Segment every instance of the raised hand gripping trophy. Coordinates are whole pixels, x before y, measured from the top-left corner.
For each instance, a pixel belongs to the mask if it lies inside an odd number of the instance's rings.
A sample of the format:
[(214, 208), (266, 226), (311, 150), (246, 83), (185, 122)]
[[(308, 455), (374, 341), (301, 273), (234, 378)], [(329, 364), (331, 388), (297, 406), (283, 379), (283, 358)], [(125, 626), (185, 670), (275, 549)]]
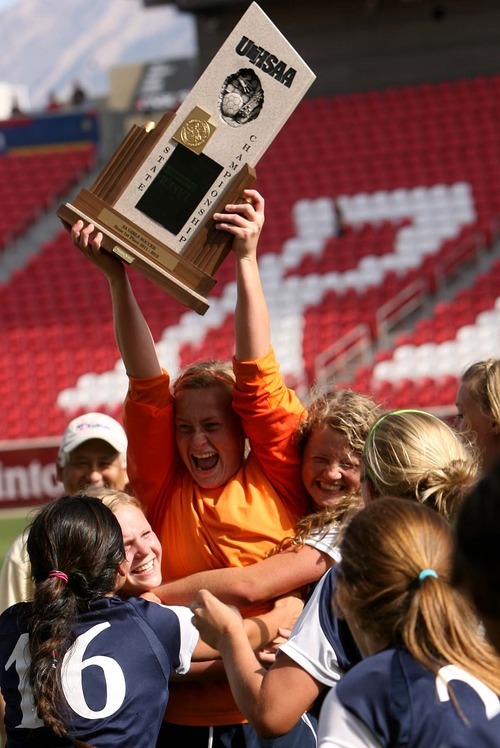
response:
[(157, 125), (133, 126), (92, 186), (80, 191), (73, 202), (62, 204), (56, 213), (67, 227), (79, 220), (95, 225), (103, 234), (103, 247), (121, 258), (187, 306), (203, 315), (208, 308), (207, 296), (216, 282), (212, 276), (229, 252), (232, 236), (216, 231), (213, 215), (227, 204), (240, 201), (244, 189), (252, 184), (256, 177), (255, 166), (315, 79), (313, 73), (257, 4), (253, 2), (175, 114), (164, 114)]

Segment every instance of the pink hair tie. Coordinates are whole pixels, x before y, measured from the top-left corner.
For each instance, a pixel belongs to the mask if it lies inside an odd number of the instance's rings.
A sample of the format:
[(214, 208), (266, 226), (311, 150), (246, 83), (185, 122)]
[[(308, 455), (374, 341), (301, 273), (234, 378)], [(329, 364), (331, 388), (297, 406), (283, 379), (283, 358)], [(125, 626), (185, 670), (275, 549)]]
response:
[(54, 577), (58, 578), (62, 580), (67, 584), (68, 582), (68, 577), (65, 573), (58, 570), (53, 570), (55, 571), (51, 571), (48, 575), (48, 578), (53, 577)]

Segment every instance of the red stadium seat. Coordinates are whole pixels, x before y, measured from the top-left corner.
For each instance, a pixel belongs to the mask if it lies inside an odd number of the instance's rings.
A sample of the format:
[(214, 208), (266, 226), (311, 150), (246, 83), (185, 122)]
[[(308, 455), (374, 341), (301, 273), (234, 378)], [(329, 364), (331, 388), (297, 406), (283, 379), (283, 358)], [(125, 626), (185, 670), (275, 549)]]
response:
[[(419, 256), (414, 267), (391, 264), (401, 230), (414, 224), (414, 216), (373, 214), (370, 220), (348, 223), (341, 237), (326, 237), (321, 250), (298, 258), (296, 267), (287, 266), (286, 279), (297, 277), (297, 289), (307, 289), (308, 306), (304, 306), (302, 336), (303, 369), (312, 385), (317, 356), (360, 323), (369, 324), (373, 342), (379, 345), (376, 312), (412, 282), (425, 279), (431, 293), (438, 294), (450, 271), (458, 278), (464, 264), (474, 262), (474, 236), (491, 246), (493, 238), (492, 219), (500, 213), (500, 75), (473, 79), (303, 100), (259, 163), (257, 186), (266, 197), (266, 222), (258, 252), (280, 258), (286, 241), (296, 235), (293, 208), (301, 199), (339, 198), (373, 200), (382, 212), (389, 198), (411, 200), (440, 185), (451, 191), (454, 185), (469, 185), (476, 217), (450, 237), (443, 236), (436, 252)], [(118, 359), (106, 281), (75, 250), (63, 229), (8, 283), (0, 286), (0, 322), (13, 367), (0, 382), (0, 398), (9, 405), (1, 426), (7, 438), (59, 435), (69, 415), (56, 405), (60, 390), (76, 387), (79, 375), (111, 371)], [(403, 376), (401, 382), (375, 378), (376, 364), (391, 364), (395, 348), (402, 345), (447, 344), (461, 327), (473, 324), (478, 314), (493, 307), (499, 286), (500, 264), (446, 303), (437, 304), (432, 314), (397, 335), (392, 349), (385, 339), (371, 366), (364, 363), (353, 374), (352, 385), (365, 387), (386, 405), (428, 406), (453, 404), (456, 380), (452, 375), (413, 379)], [(61, 192), (73, 186), (95, 162), (94, 148), (0, 158), (0, 199), (4, 207), (0, 224), (0, 248), (6, 246), (42, 212), (53, 208)], [(158, 342), (165, 330), (175, 329), (186, 309), (132, 270), (134, 289)], [(180, 354), (183, 363), (193, 358), (228, 358), (232, 352), (232, 316), (229, 311), (216, 329), (208, 329), (200, 342), (197, 318), (185, 332)], [(230, 259), (219, 268), (213, 299), (222, 299), (227, 283), (234, 281), (234, 264)], [(14, 179), (24, 197), (22, 210), (6, 209)], [(342, 273), (335, 291), (320, 284), (334, 271)], [(314, 298), (304, 276), (317, 274), (318, 302)], [(284, 317), (294, 311), (274, 304)], [(362, 269), (366, 272), (362, 284), (355, 282)], [(84, 410), (75, 398), (73, 413)], [(30, 413), (29, 430), (24, 415), (28, 405)], [(294, 381), (301, 380), (302, 370), (294, 375)], [(19, 381), (19, 390), (9, 384)]]

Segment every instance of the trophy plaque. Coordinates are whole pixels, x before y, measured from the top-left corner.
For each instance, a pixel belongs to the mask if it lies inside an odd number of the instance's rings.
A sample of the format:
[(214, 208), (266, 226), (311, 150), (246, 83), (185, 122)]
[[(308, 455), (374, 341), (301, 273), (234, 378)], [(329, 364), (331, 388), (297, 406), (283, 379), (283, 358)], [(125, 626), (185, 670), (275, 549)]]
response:
[(315, 79), (314, 74), (258, 5), (253, 2), (176, 112), (163, 115), (157, 124), (134, 125), (91, 187), (80, 191), (72, 203), (65, 203), (58, 208), (57, 215), (68, 228), (80, 219), (95, 226), (103, 235), (102, 248), (115, 254), (197, 313), (204, 314), (208, 308), (207, 296), (216, 282), (212, 275), (230, 251), (233, 235), (216, 230), (212, 214), (222, 211), (225, 204), (241, 202), (243, 190), (251, 185), (256, 177), (255, 166)]

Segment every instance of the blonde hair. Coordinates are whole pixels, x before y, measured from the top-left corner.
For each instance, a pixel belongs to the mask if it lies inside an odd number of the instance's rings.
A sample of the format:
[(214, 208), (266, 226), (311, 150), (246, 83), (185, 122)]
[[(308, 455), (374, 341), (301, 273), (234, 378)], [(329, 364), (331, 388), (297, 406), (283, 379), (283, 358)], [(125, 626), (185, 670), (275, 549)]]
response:
[(144, 511), (144, 508), (139, 499), (135, 496), (118, 489), (103, 487), (88, 487), (83, 493), (83, 495), (98, 498), (114, 513), (119, 506), (128, 505), (134, 506)]
[(482, 413), (487, 417), (492, 419), (500, 428), (500, 360), (491, 358), (489, 359), (477, 362), (468, 367), (461, 376), (461, 382), (467, 385), (467, 389), (471, 397), (478, 405)]
[[(320, 428), (326, 428), (338, 431), (344, 436), (350, 450), (361, 459), (365, 441), (372, 427), (383, 411), (371, 398), (348, 388), (332, 389), (322, 393), (318, 388), (313, 388), (311, 392), (312, 399), (309, 404), (307, 414), (298, 427), (297, 436), (302, 455), (312, 434)], [(352, 511), (356, 511), (363, 506), (361, 492), (346, 494), (337, 501), (334, 507), (327, 507), (307, 515), (296, 524), (294, 536), (285, 538), (279, 545), (277, 550), (302, 547), (306, 538), (313, 533), (326, 533), (336, 523), (343, 524)]]
[(363, 468), (379, 495), (414, 499), (429, 506), (449, 520), (454, 516), (466, 492), (471, 488), (478, 476), (478, 459), (471, 446), (465, 444), (458, 434), (442, 420), (428, 412), (416, 410), (396, 410), (385, 414), (374, 424), (367, 438), (363, 456)]
[[(479, 631), (477, 617), (463, 595), (450, 584), (453, 549), (453, 538), (451, 524), (429, 508), (408, 500), (396, 498), (384, 498), (373, 502), (355, 515), (347, 525), (341, 545), (342, 560), (337, 580), (335, 603), (337, 607), (382, 645), (403, 645), (417, 661), (435, 674), (446, 664), (457, 665), (480, 679), (500, 695), (500, 660)], [(420, 577), (422, 570), (434, 572)]]
[(345, 437), (351, 450), (361, 457), (364, 445), (372, 426), (381, 415), (383, 411), (370, 397), (347, 388), (338, 388), (313, 396), (317, 390), (312, 390), (313, 397), (308, 406), (306, 416), (301, 422), (298, 429), (299, 442), (303, 451), (312, 433), (318, 428), (327, 427), (341, 431)]

